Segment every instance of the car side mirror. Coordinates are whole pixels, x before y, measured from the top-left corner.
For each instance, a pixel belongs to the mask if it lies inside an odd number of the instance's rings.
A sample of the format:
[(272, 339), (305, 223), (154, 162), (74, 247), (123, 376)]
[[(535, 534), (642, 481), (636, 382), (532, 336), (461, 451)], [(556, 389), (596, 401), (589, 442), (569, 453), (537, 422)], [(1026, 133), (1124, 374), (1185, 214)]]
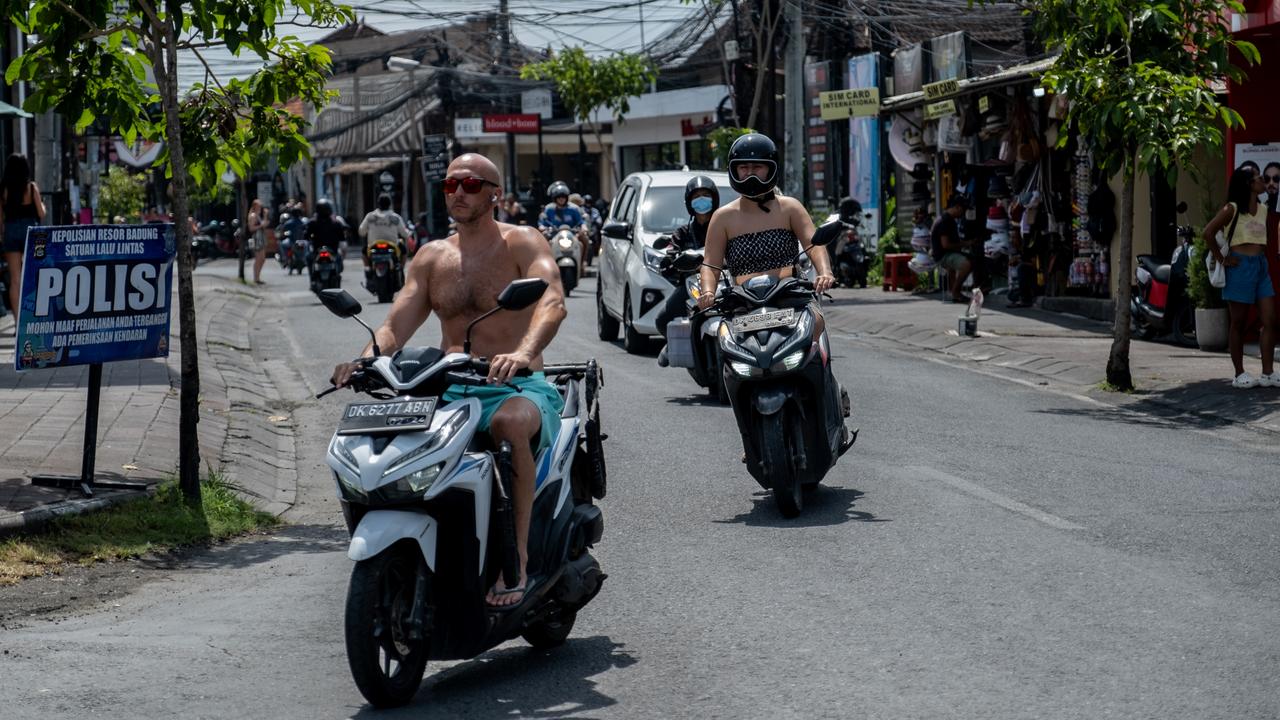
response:
[(522, 310), (536, 303), (542, 296), (548, 287), (548, 283), (540, 278), (528, 278), (512, 281), (499, 295), (497, 301), (499, 307), (506, 310)]
[(696, 251), (686, 251), (676, 256), (672, 264), (673, 268), (682, 273), (690, 273), (698, 270), (703, 263), (703, 255)]
[(671, 246), (673, 243), (672, 237), (668, 235), (664, 235), (656, 239), (652, 247), (656, 250), (664, 250)]
[(838, 221), (829, 222), (817, 228), (811, 239), (811, 244), (819, 246), (824, 246), (835, 242), (845, 230), (845, 225)]
[(601, 231), (604, 236), (615, 239), (622, 240), (629, 240), (631, 237), (631, 225), (627, 223), (616, 221), (611, 221), (605, 223)]
[(362, 310), (362, 306), (351, 294), (342, 289), (331, 288), (322, 290), (318, 293), (321, 303), (333, 314), (341, 318), (347, 318), (357, 316)]

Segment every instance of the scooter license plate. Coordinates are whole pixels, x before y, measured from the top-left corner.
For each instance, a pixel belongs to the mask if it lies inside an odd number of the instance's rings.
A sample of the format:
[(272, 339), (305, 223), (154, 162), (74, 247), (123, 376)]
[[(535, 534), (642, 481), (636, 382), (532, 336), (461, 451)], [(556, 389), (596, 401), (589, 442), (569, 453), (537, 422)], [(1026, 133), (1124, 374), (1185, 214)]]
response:
[(746, 315), (733, 318), (732, 327), (735, 332), (741, 333), (786, 326), (794, 323), (795, 311), (793, 307), (759, 314)]
[(338, 424), (337, 435), (366, 435), (420, 431), (429, 429), (437, 402), (437, 398), (424, 398), (420, 399), (352, 403), (347, 406)]

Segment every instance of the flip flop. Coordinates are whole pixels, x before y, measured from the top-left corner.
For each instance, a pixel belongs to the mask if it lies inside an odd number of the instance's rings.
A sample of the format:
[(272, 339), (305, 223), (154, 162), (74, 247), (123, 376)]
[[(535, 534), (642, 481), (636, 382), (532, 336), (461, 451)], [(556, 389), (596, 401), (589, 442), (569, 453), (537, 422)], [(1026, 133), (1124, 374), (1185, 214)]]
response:
[(489, 593), (494, 599), (503, 598), (513, 595), (519, 594), (522, 596), (516, 602), (508, 604), (493, 604), (486, 595), (485, 604), (488, 609), (493, 610), (507, 610), (518, 607), (523, 601), (531, 587), (527, 577), (524, 582), (516, 587), (499, 589), (492, 587)]

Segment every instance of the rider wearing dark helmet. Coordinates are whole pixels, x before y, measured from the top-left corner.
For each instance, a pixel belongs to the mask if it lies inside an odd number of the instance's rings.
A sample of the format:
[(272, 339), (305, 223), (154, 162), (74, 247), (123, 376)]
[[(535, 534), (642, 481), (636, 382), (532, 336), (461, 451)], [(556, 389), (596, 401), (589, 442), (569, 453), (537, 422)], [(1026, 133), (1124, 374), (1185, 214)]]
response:
[(313, 271), (312, 261), (316, 252), (321, 247), (328, 247), (336, 258), (339, 273), (342, 269), (342, 255), (340, 249), (341, 242), (346, 238), (348, 230), (345, 223), (334, 214), (332, 205), (328, 199), (322, 198), (315, 203), (313, 220), (306, 225), (305, 236), (310, 244), (310, 257), (308, 257), (308, 268)]
[[(720, 202), (719, 190), (712, 179), (706, 176), (699, 175), (690, 179), (685, 187), (684, 199), (686, 208), (690, 216), (690, 222), (676, 229), (672, 236), (671, 250), (677, 252), (688, 249), (702, 249), (705, 245), (708, 227), (713, 213), (719, 208)], [(688, 291), (683, 282), (676, 282), (675, 287), (662, 310), (654, 320), (659, 333), (665, 336), (666, 327), (672, 319), (685, 313), (688, 300)], [(659, 364), (665, 366), (666, 355), (665, 347), (659, 357)]]
[[(714, 268), (723, 267), (739, 284), (753, 277), (766, 274), (781, 278), (791, 276), (795, 260), (801, 245), (807, 250), (817, 273), (814, 283), (816, 292), (824, 292), (834, 284), (829, 258), (824, 248), (810, 244), (815, 228), (807, 211), (798, 200), (775, 193), (778, 170), (776, 145), (767, 136), (751, 133), (739, 137), (731, 146), (728, 157), (729, 183), (742, 195), (715, 212), (707, 232), (705, 262), (701, 272), (701, 286), (715, 288), (718, 275)], [(713, 292), (699, 296), (700, 307), (709, 307), (714, 300)]]

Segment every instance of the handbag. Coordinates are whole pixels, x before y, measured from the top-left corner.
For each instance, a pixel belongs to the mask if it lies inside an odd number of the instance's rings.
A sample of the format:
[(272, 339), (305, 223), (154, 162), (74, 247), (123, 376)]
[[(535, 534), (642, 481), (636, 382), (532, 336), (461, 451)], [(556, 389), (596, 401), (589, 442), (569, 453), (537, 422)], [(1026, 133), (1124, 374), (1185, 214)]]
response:
[[(1213, 253), (1209, 251), (1206, 255), (1206, 263), (1210, 284), (1216, 288), (1224, 288), (1226, 284), (1225, 266), (1217, 261)], [(1237, 225), (1239, 212), (1233, 205), (1235, 210), (1230, 228), (1226, 237), (1219, 231), (1215, 237), (1221, 253), (1225, 256), (1228, 252)]]
[(1028, 181), (1026, 188), (1017, 197), (1018, 203), (1025, 208), (1030, 207), (1032, 202), (1034, 202), (1034, 194), (1039, 189), (1040, 169), (1040, 164), (1037, 162), (1034, 167), (1032, 174)]

